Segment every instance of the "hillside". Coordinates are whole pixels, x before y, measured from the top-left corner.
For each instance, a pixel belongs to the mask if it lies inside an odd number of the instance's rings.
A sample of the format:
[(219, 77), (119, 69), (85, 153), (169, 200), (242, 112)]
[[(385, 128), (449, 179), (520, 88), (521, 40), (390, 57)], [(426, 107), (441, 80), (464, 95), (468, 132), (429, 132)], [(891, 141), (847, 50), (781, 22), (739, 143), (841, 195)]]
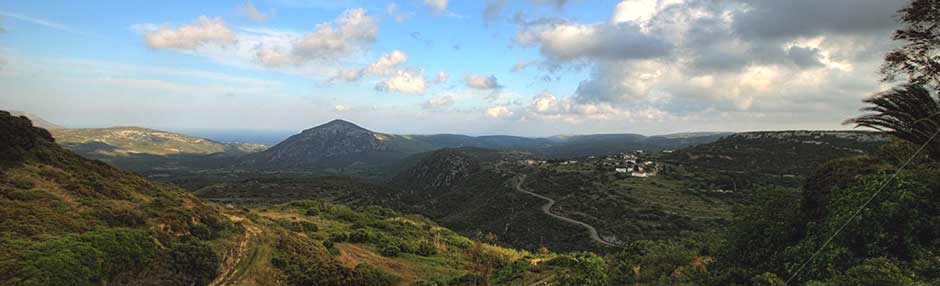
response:
[(224, 247), (221, 242), (241, 230), (238, 226), (229, 222), (219, 210), (174, 187), (152, 183), (136, 175), (122, 171), (101, 162), (84, 159), (56, 145), (52, 136), (46, 130), (33, 127), (25, 117), (15, 117), (0, 111), (0, 216), (4, 222), (0, 228), (0, 283), (6, 285), (84, 285), (104, 283), (127, 284), (180, 285), (203, 284), (218, 275), (219, 253)]
[(236, 155), (261, 151), (266, 146), (255, 144), (231, 143), (224, 143), (176, 133), (136, 127), (113, 127), (109, 128), (71, 129), (58, 129), (50, 131), (58, 143), (69, 149), (84, 155), (105, 157), (124, 156), (140, 154), (159, 155), (198, 154), (203, 155), (221, 153)]
[(391, 201), (400, 209), (425, 215), (447, 227), (464, 234), (479, 232), (493, 232), (506, 244), (525, 249), (535, 249), (541, 246), (560, 251), (605, 250), (603, 246), (592, 243), (582, 227), (556, 220), (541, 212), (542, 200), (514, 191), (512, 182), (514, 175), (499, 167), (509, 162), (514, 163), (527, 158), (525, 154), (474, 148), (442, 149), (419, 157), (416, 163), (399, 173), (389, 184), (396, 190)]
[(668, 160), (678, 164), (723, 171), (762, 173), (781, 175), (804, 176), (815, 170), (817, 166), (824, 162), (837, 158), (856, 155), (871, 154), (890, 140), (879, 133), (856, 131), (769, 131), (740, 133), (725, 137), (717, 141), (680, 150), (668, 156)]

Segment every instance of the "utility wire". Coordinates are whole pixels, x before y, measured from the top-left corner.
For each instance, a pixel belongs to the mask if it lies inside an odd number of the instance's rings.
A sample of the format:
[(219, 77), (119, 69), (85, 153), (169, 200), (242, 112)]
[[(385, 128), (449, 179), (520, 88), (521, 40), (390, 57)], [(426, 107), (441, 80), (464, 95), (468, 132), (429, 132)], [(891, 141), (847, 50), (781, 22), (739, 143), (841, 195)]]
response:
[(937, 130), (910, 158), (906, 160), (904, 164), (890, 177), (883, 182), (878, 190), (839, 227), (824, 243), (815, 253), (804, 262), (800, 266), (795, 273), (794, 273), (786, 280), (784, 284), (787, 285), (801, 273), (803, 269), (823, 251), (839, 233), (845, 229), (847, 225), (854, 221), (869, 204), (886, 188), (888, 184), (892, 181), (931, 143), (940, 133), (940, 129)]

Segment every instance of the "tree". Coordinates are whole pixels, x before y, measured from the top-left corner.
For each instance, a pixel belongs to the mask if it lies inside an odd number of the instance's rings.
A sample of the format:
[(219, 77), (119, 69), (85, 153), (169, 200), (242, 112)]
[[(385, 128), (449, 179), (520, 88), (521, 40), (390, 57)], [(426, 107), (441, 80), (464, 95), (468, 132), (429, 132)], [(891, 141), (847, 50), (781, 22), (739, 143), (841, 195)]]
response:
[(936, 89), (940, 89), (940, 0), (913, 0), (909, 6), (899, 11), (899, 21), (903, 27), (896, 31), (893, 36), (894, 40), (904, 42), (904, 44), (888, 53), (885, 58), (885, 63), (880, 71), (885, 75), (884, 81), (894, 81), (898, 76), (907, 75), (909, 81), (914, 84), (931, 86)]
[(867, 127), (882, 131), (917, 145), (927, 145), (927, 150), (931, 157), (940, 159), (940, 144), (927, 142), (940, 130), (940, 101), (928, 90), (921, 85), (913, 84), (906, 84), (888, 91), (879, 93), (863, 101), (872, 105), (861, 109), (867, 113), (855, 118), (847, 120), (843, 124), (854, 124), (858, 127)]

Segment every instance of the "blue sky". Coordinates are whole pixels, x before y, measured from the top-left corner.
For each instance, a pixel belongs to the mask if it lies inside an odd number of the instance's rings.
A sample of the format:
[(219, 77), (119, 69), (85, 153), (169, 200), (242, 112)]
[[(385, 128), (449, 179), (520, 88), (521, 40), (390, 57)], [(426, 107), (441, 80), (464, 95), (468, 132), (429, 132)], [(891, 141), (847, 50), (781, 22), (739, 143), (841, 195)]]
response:
[(131, 125), (170, 129), (300, 130), (340, 117), (378, 131), (401, 133), (439, 133), (543, 135), (605, 132), (664, 133), (694, 131), (789, 129), (835, 129), (860, 106), (859, 99), (888, 86), (879, 82), (876, 72), (895, 24), (890, 16), (906, 2), (902, 0), (795, 0), (784, 6), (775, 1), (699, 0), (625, 0), (621, 1), (509, 0), (472, 1), (440, 0), (362, 1), (260, 0), (248, 1), (3, 1), (0, 6), (0, 85), (7, 87), (0, 97), (0, 109), (24, 110), (73, 128)]

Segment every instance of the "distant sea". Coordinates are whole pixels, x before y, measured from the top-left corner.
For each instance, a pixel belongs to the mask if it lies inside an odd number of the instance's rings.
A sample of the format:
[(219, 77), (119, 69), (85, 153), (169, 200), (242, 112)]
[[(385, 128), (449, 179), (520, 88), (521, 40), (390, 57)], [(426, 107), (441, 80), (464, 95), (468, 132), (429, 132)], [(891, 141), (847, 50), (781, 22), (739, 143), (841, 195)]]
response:
[(196, 129), (174, 129), (169, 131), (180, 133), (193, 136), (205, 138), (221, 142), (232, 142), (274, 145), (282, 141), (292, 135), (299, 133), (299, 131), (289, 130), (218, 130)]

